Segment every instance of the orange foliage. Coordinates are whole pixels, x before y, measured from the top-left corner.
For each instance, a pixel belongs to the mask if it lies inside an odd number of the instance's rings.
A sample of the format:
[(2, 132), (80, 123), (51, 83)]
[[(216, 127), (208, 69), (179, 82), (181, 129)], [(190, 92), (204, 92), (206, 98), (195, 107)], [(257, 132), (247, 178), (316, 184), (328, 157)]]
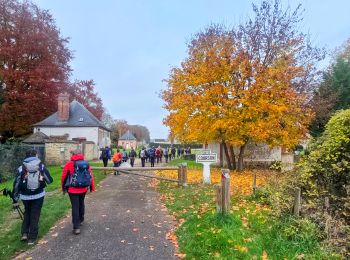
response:
[[(250, 170), (245, 170), (245, 171), (238, 173), (235, 171), (231, 171), (230, 174), (231, 181), (230, 182), (231, 189), (231, 193), (236, 194), (247, 195), (252, 193), (253, 185), (253, 180), (254, 172)], [(203, 183), (203, 174), (202, 170), (188, 170), (187, 172), (188, 184), (196, 184)], [(263, 186), (272, 175), (277, 174), (273, 172), (266, 170), (260, 170), (256, 172), (257, 176), (256, 183), (257, 187)], [(220, 169), (214, 168), (211, 171), (211, 180), (212, 184), (216, 184), (221, 183), (221, 173)], [(177, 179), (178, 175), (177, 171), (163, 171), (159, 170), (154, 173), (158, 176), (165, 177), (173, 179)]]
[(195, 141), (209, 142), (214, 141), (225, 141), (232, 145), (242, 146), (249, 140), (256, 143), (266, 143), (272, 146), (281, 145), (288, 147), (294, 146), (305, 134), (312, 115), (311, 111), (305, 107), (305, 97), (294, 89), (293, 82), (307, 73), (307, 69), (297, 64), (297, 53), (287, 52), (274, 58), (268, 65), (257, 59), (252, 59), (245, 50), (240, 48), (235, 35), (221, 28), (211, 27), (204, 32), (197, 34), (188, 47), (189, 55), (179, 67), (172, 70), (167, 81), (169, 87), (161, 94), (169, 113), (164, 122), (171, 130), (173, 136), (184, 142)]

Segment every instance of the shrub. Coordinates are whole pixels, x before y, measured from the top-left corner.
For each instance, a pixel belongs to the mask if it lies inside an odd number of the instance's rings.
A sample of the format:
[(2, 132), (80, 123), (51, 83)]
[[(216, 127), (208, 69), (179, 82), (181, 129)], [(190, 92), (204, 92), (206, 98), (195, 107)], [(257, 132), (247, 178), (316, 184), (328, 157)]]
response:
[(314, 141), (313, 142), (310, 147), (310, 154), (301, 163), (301, 176), (304, 190), (310, 197), (315, 196), (329, 196), (331, 200), (331, 204), (336, 208), (340, 209), (345, 215), (350, 209), (350, 197), (349, 199), (350, 186), (350, 109), (346, 110), (340, 110), (330, 119), (326, 126), (326, 129), (320, 138)]

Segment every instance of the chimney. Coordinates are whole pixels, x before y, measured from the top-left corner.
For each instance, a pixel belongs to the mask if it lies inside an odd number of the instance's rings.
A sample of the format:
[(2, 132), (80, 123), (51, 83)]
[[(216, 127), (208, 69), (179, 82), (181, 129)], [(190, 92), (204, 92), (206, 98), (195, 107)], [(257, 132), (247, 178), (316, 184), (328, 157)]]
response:
[(60, 93), (58, 96), (58, 120), (61, 121), (68, 121), (69, 117), (69, 94), (67, 93)]

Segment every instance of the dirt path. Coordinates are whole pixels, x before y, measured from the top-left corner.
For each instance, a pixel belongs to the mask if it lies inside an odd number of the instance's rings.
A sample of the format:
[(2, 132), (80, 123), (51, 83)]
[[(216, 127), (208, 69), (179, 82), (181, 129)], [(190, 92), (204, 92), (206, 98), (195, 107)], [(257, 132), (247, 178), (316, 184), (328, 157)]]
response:
[(131, 175), (121, 175), (117, 176), (111, 175), (106, 178), (96, 192), (87, 196), (86, 201), (86, 220), (81, 229), (81, 234), (77, 236), (72, 234), (71, 216), (62, 220), (31, 250), (16, 257), (16, 259), (25, 259), (31, 256), (33, 260), (40, 259), (133, 259), (174, 259), (174, 245), (166, 239), (166, 235), (174, 226), (172, 219), (167, 213), (166, 208), (160, 204), (158, 195), (149, 184), (150, 179)]

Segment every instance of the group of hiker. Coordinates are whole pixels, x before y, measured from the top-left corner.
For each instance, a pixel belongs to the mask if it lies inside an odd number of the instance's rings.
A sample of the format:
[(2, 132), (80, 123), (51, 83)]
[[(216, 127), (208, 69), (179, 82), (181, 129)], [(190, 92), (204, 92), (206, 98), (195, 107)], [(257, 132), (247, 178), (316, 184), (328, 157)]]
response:
[[(34, 245), (38, 237), (40, 213), (44, 202), (46, 185), (54, 182), (49, 171), (41, 161), (36, 150), (31, 149), (26, 152), (22, 165), (18, 167), (13, 185), (12, 195), (13, 207), (19, 209), (21, 213), (19, 202), (21, 200), (24, 206), (23, 220), (21, 228), (21, 241), (25, 241), (29, 245)], [(95, 191), (94, 178), (89, 163), (85, 161), (82, 153), (79, 149), (71, 150), (71, 155), (70, 159), (64, 166), (61, 177), (61, 186), (63, 194), (68, 193), (71, 202), (72, 212), (73, 234), (77, 235), (80, 234), (80, 227), (84, 221), (85, 209), (85, 205), (84, 201), (86, 193)]]
[(119, 167), (122, 162), (128, 162), (129, 159), (131, 167), (134, 167), (135, 161), (136, 156), (141, 159), (141, 166), (145, 167), (146, 162), (149, 162), (151, 167), (154, 167), (155, 163), (162, 163), (163, 157), (165, 158), (165, 163), (167, 163), (173, 159), (179, 158), (185, 154), (191, 154), (191, 148), (189, 147), (185, 149), (180, 147), (176, 149), (175, 147), (171, 146), (172, 147), (163, 148), (159, 146), (156, 148), (153, 146), (147, 149), (144, 147), (141, 148), (138, 153), (133, 149), (133, 146), (129, 152), (125, 149), (123, 150), (117, 149), (112, 157), (112, 150), (107, 146), (101, 150), (100, 158), (103, 162), (104, 167), (107, 167), (108, 163), (108, 160), (112, 160), (114, 167)]

